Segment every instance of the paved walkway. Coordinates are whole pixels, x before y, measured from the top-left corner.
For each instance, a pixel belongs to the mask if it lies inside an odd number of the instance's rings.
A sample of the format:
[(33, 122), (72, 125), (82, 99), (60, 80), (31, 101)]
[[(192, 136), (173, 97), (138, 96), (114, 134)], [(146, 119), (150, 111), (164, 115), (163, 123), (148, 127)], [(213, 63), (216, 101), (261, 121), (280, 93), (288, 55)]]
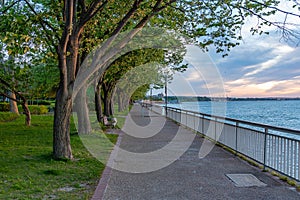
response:
[[(268, 199), (272, 200), (295, 199), (300, 200), (300, 194), (291, 187), (267, 173), (263, 173), (260, 169), (254, 167), (218, 146), (214, 146), (211, 152), (205, 158), (199, 158), (199, 150), (203, 142), (203, 138), (196, 136), (186, 151), (177, 160), (175, 155), (178, 155), (195, 135), (194, 133), (177, 125), (173, 122), (155, 114), (141, 109), (139, 105), (135, 105), (127, 118), (124, 130), (128, 134), (122, 134), (119, 145), (124, 150), (130, 151), (134, 155), (128, 155), (121, 150), (115, 150), (111, 156), (109, 165), (124, 171), (112, 169), (108, 167), (105, 170), (95, 193), (93, 199), (117, 200), (133, 200), (186, 199), (190, 200), (211, 199), (230, 200), (243, 199)], [(228, 179), (233, 176), (237, 175), (251, 174), (250, 178), (244, 178), (236, 180)], [(243, 184), (253, 184), (258, 186), (253, 186), (243, 187)], [(150, 154), (159, 152), (160, 156)], [(163, 151), (159, 151), (164, 147), (169, 146)], [(149, 172), (141, 173), (137, 173), (144, 170)], [(238, 180), (241, 180), (241, 185), (238, 185)], [(160, 169), (161, 165), (167, 165)], [(172, 145), (175, 141), (176, 146)], [(142, 157), (143, 153), (147, 156)]]

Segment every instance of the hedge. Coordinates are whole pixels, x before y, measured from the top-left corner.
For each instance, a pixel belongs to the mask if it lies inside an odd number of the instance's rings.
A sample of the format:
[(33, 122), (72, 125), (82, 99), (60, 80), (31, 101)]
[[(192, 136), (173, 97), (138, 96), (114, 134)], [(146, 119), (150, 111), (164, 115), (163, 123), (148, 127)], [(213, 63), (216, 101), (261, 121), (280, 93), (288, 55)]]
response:
[(9, 112), (10, 110), (10, 104), (6, 102), (0, 102), (0, 111), (3, 112)]
[[(48, 108), (46, 106), (42, 105), (28, 105), (28, 107), (32, 115), (33, 114), (39, 115), (42, 114), (47, 114), (48, 112)], [(20, 113), (23, 113), (23, 110), (21, 105), (19, 105), (18, 108)]]
[(51, 105), (51, 102), (53, 101), (43, 100), (31, 100), (33, 101), (29, 101), (27, 102), (33, 105)]
[[(47, 114), (48, 112), (48, 108), (44, 105), (28, 105), (28, 107), (32, 115), (33, 114), (39, 115), (42, 114)], [(9, 112), (10, 110), (10, 104), (5, 102), (1, 102), (0, 105), (0, 112)], [(18, 107), (19, 113), (23, 113), (23, 110), (21, 105), (18, 105)]]

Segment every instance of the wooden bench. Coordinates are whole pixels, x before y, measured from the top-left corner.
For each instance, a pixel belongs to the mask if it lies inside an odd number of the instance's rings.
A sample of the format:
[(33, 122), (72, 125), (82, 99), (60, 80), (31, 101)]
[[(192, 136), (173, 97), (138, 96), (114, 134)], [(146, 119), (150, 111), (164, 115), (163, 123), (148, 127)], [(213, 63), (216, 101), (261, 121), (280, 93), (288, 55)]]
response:
[(113, 117), (114, 118), (110, 118), (106, 116), (103, 117), (103, 122), (105, 126), (112, 126), (114, 128), (115, 127), (117, 123), (117, 119)]

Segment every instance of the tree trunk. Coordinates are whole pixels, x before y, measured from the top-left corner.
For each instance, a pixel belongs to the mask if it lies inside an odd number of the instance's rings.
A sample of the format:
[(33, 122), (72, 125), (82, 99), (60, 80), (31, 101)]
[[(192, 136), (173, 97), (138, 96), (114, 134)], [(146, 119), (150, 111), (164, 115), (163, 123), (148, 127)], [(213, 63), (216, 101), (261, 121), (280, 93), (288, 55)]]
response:
[(21, 103), (23, 110), (23, 111), (26, 116), (25, 121), (25, 125), (30, 126), (31, 124), (31, 115), (30, 111), (28, 107), (27, 100), (24, 96), (17, 92), (16, 93), (21, 99), (22, 100)]
[(110, 116), (111, 115), (110, 108), (110, 98), (107, 98), (105, 95), (104, 99), (103, 104), (104, 102), (104, 115), (106, 116)]
[(114, 86), (113, 89), (112, 88), (111, 93), (109, 97), (110, 99), (110, 103), (109, 101), (110, 107), (110, 111), (111, 115), (114, 115), (114, 98), (116, 89)]
[(124, 103), (122, 103), (125, 111), (126, 108), (127, 110), (129, 106), (129, 99), (128, 94), (127, 94), (123, 92), (122, 101)]
[(53, 157), (56, 159), (73, 159), (71, 147), (70, 142), (70, 118), (72, 110), (72, 99), (68, 92), (67, 88), (64, 88), (65, 83), (64, 85), (61, 81), (56, 97), (56, 100), (54, 116), (53, 138)]
[(25, 124), (26, 126), (30, 126), (31, 124), (31, 115), (30, 111), (28, 107), (27, 101), (26, 100), (22, 102), (22, 106), (25, 116), (26, 114)]
[(103, 85), (104, 99), (103, 101), (104, 105), (104, 115), (109, 116), (113, 115), (113, 93), (112, 89), (108, 88), (110, 87), (104, 86)]
[(87, 86), (85, 86), (81, 88), (76, 96), (75, 101), (75, 106), (77, 114), (78, 122), (78, 133), (81, 134), (87, 134), (91, 133), (92, 130), (90, 121), (89, 116), (89, 111), (87, 103), (87, 99), (86, 96)]
[(118, 92), (117, 96), (118, 100), (118, 112), (120, 112), (124, 111), (124, 107), (122, 97), (123, 96), (121, 92)]
[[(69, 42), (68, 49), (66, 44), (62, 43), (58, 48), (58, 53), (60, 76), (60, 81), (58, 90), (56, 96), (56, 101), (54, 113), (53, 136), (53, 155), (54, 159), (73, 159), (70, 140), (70, 122), (72, 111), (72, 104), (73, 84), (75, 80), (75, 76), (77, 64), (78, 48), (78, 38), (72, 37)], [(67, 52), (70, 52), (70, 55), (66, 58)]]
[(17, 103), (16, 101), (12, 100), (13, 99), (16, 99), (16, 94), (14, 92), (10, 92), (9, 96), (10, 94), (10, 96), (12, 99), (11, 98), (10, 101), (10, 112), (12, 112), (18, 114), (19, 114)]
[(102, 108), (101, 93), (101, 83), (97, 83), (97, 85), (95, 89), (95, 108), (98, 122), (102, 122), (103, 114)]

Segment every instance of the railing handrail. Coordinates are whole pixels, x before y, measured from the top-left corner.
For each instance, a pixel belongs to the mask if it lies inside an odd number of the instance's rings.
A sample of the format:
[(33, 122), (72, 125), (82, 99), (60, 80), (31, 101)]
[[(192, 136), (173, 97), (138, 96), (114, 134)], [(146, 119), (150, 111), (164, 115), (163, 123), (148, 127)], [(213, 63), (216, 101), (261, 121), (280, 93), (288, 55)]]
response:
[[(225, 120), (237, 123), (241, 123), (247, 125), (254, 126), (262, 128), (266, 128), (270, 130), (279, 131), (292, 134), (299, 135), (300, 137), (300, 130), (298, 130), (287, 128), (275, 126), (259, 123), (242, 120), (226, 117), (214, 115), (189, 110), (167, 106), (168, 109), (178, 110), (183, 111), (187, 113), (197, 114), (203, 116), (214, 118), (218, 119)], [(153, 104), (145, 103), (141, 103), (144, 104), (153, 106), (166, 107), (165, 105)]]

